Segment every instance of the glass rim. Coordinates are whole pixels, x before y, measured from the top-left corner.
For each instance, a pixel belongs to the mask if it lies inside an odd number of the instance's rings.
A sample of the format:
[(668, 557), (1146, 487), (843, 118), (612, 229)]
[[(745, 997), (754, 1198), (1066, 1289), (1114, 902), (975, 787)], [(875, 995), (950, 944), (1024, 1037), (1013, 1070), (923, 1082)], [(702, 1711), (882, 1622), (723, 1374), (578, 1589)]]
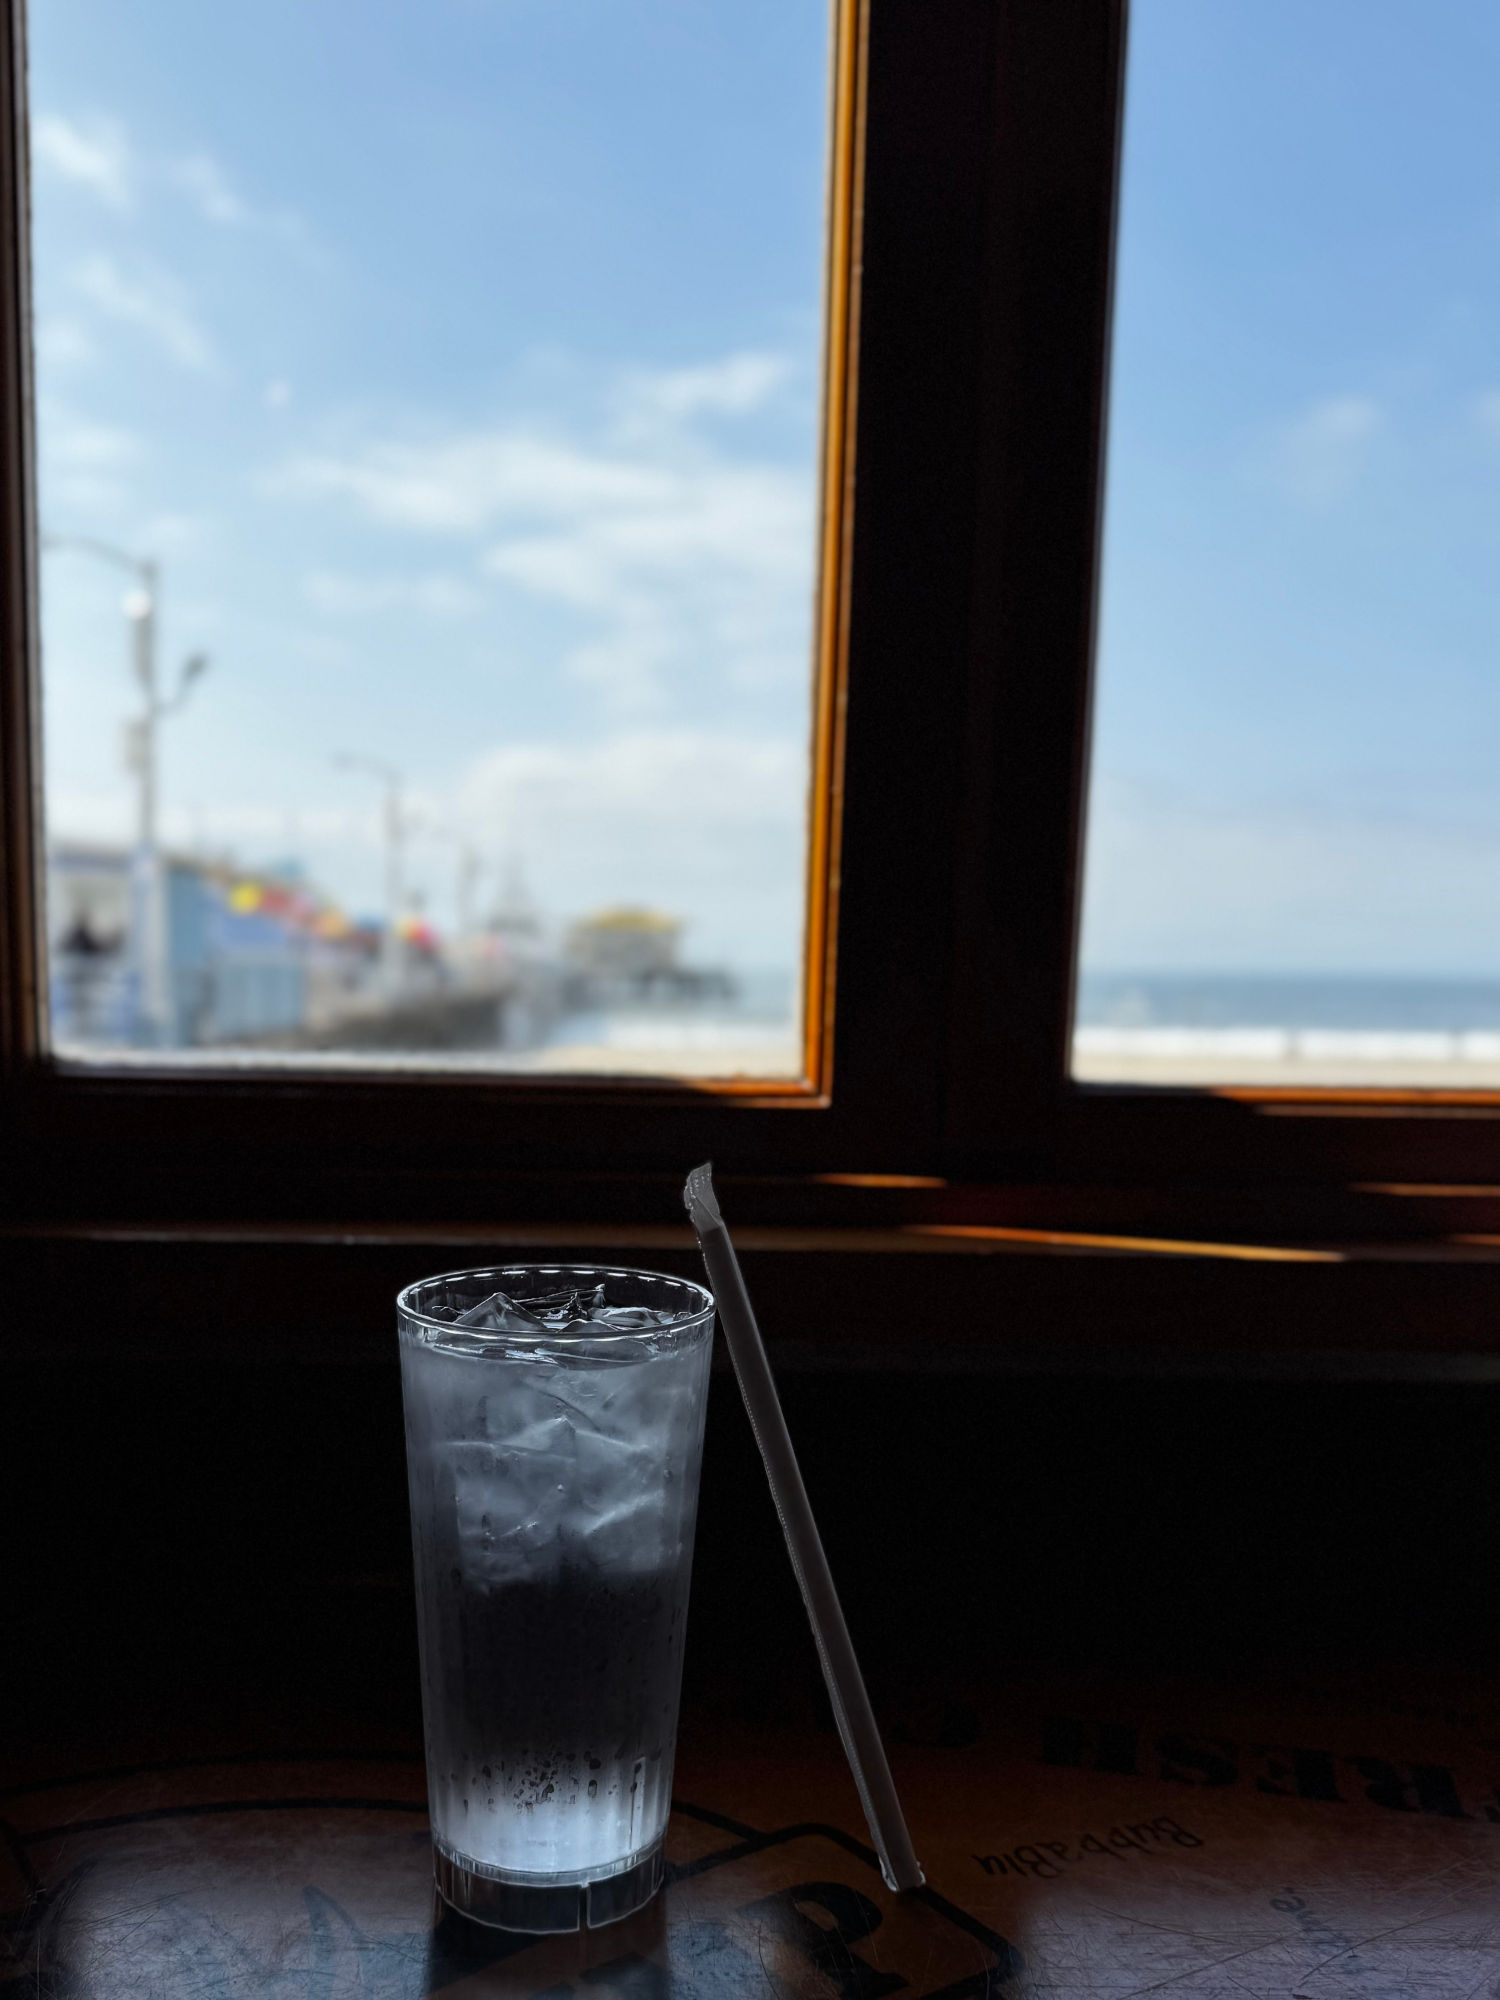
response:
[[(430, 1287), (464, 1279), (499, 1280), (508, 1274), (527, 1273), (568, 1278), (606, 1279), (612, 1276), (653, 1280), (696, 1296), (697, 1304), (657, 1331), (678, 1337), (698, 1332), (706, 1322), (711, 1325), (717, 1307), (713, 1294), (694, 1280), (643, 1267), (529, 1260), (496, 1266), (468, 1267), (427, 1275), (404, 1286), (395, 1299), (398, 1313), (407, 1321), (441, 1334), (458, 1331), (453, 1320), (437, 1318), (411, 1302), (413, 1295)], [(542, 1327), (533, 1332), (506, 1333), (505, 1344), (571, 1345), (595, 1347), (614, 1341), (640, 1341), (641, 1331), (580, 1328), (573, 1332)], [(492, 1289), (504, 1289), (497, 1281)]]

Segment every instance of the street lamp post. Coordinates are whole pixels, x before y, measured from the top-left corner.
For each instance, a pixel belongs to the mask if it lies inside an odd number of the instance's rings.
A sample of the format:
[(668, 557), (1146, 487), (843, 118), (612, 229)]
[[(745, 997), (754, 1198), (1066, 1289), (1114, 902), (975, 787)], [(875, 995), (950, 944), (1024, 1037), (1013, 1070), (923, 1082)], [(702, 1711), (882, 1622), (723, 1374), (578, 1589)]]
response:
[(140, 584), (126, 596), (124, 609), (133, 631), (133, 665), (142, 695), (141, 715), (131, 732), (130, 743), (138, 786), (138, 814), (136, 903), (141, 944), (139, 967), (139, 1004), (146, 1045), (163, 1047), (170, 1035), (170, 981), (165, 890), (157, 837), (157, 758), (156, 615), (159, 580), (156, 562), (146, 558), (139, 563)]
[(476, 894), (481, 866), (478, 850), (469, 839), (460, 838), (457, 896), (457, 919), (460, 936), (466, 941), (472, 938), (475, 929), (476, 909)]
[(127, 764), (138, 780), (137, 840), (133, 868), (132, 934), (138, 991), (138, 1040), (147, 1047), (163, 1047), (170, 1041), (172, 1015), (164, 882), (158, 837), (158, 732), (161, 721), (182, 706), (193, 684), (209, 666), (206, 654), (196, 652), (184, 662), (174, 696), (164, 701), (158, 693), (156, 646), (160, 580), (159, 563), (92, 537), (43, 534), (43, 549), (87, 553), (129, 571), (137, 580), (123, 604), (132, 632), (132, 666), (142, 694), (141, 714), (128, 725)]
[(478, 848), (468, 835), (440, 823), (428, 823), (424, 830), (434, 838), (451, 843), (457, 849), (457, 865), (455, 895), (456, 938), (461, 942), (472, 938), (476, 921), (476, 893), (483, 866)]
[(394, 1005), (400, 1000), (404, 986), (400, 929), (404, 900), (404, 848), (406, 825), (400, 772), (394, 767), (376, 759), (341, 753), (333, 759), (339, 768), (363, 772), (380, 780), (384, 794), (383, 810), (386, 884), (386, 917), (381, 956), (382, 984), (388, 1004)]

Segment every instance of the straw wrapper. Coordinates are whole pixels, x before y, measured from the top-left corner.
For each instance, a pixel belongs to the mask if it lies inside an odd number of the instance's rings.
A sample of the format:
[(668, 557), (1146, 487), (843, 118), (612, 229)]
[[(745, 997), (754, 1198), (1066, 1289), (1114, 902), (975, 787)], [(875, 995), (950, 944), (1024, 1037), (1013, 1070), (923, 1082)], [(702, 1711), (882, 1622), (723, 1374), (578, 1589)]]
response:
[(810, 1620), (836, 1722), (886, 1882), (894, 1891), (920, 1887), (925, 1879), (914, 1852), (862, 1676), (808, 1500), (751, 1303), (713, 1188), (709, 1165), (695, 1167), (684, 1188), (684, 1201), (699, 1238), (726, 1342), (783, 1529), (796, 1579)]

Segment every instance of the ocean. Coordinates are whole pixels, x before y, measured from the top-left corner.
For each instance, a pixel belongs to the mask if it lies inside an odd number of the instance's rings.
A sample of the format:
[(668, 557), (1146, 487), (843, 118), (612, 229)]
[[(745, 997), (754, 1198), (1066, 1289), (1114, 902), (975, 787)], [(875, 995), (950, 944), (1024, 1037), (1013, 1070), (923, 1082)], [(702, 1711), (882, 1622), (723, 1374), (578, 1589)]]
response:
[(1204, 974), (1087, 971), (1080, 981), (1073, 1042), (1073, 1074), (1085, 1081), (1290, 1083), (1500, 1088), (1500, 979), (1324, 974)]
[(1086, 970), (1080, 979), (1075, 1017), (1078, 1027), (1238, 1029), (1252, 1027), (1457, 1034), (1500, 1030), (1500, 979), (1422, 978), (1403, 975), (1297, 974), (1194, 974), (1147, 972), (1102, 972)]

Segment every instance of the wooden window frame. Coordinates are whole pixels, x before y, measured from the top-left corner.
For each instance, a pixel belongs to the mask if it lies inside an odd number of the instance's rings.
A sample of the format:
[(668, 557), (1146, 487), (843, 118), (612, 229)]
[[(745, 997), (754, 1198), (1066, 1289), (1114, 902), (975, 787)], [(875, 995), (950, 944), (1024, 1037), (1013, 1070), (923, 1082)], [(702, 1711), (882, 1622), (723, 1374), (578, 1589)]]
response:
[[(1251, 1301), (1269, 1260), (1304, 1345), (1318, 1327), (1358, 1345), (1369, 1288), (1325, 1312), (1327, 1262), (1376, 1255), (1434, 1265), (1487, 1259), (1500, 1235), (1500, 1097), (1493, 1093), (1100, 1087), (1073, 1084), (1068, 1065), (1085, 793), (1125, 31), (1125, 0), (845, 0), (835, 50), (827, 430), (806, 1082), (791, 1087), (499, 1078), (87, 1072), (49, 1060), (39, 1039), (37, 698), (21, 5), (8, 0), (0, 101), (0, 556), (5, 594), (0, 659), (0, 1101), (7, 1208), (13, 1235), (152, 1225), (170, 1230), (437, 1227), (508, 1217), (519, 1227), (642, 1230), (675, 1215), (673, 1185), (695, 1158), (714, 1156), (748, 1222), (768, 1232), (827, 1231), (853, 1262), (878, 1245), (1093, 1259), (1078, 1296), (1104, 1300), (1099, 1264), (1157, 1251), (1172, 1270), (1206, 1257)], [(1414, 1338), (1438, 1293), (1421, 1283), (1381, 1339)], [(1152, 1295), (1164, 1326), (1198, 1280), (1166, 1276)], [(936, 1259), (931, 1280), (966, 1298), (955, 1259)]]

